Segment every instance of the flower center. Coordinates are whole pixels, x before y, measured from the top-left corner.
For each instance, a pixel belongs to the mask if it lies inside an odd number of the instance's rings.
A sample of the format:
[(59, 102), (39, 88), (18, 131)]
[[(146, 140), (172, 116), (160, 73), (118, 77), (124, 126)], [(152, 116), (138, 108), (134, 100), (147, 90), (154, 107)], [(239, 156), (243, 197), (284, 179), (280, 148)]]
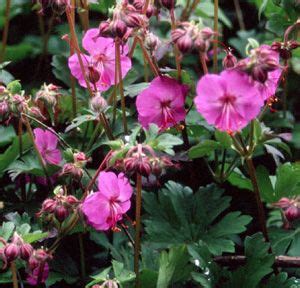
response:
[(234, 95), (226, 94), (221, 98), (221, 99), (224, 104), (226, 105), (231, 104), (229, 105), (233, 105), (236, 100), (236, 97)]

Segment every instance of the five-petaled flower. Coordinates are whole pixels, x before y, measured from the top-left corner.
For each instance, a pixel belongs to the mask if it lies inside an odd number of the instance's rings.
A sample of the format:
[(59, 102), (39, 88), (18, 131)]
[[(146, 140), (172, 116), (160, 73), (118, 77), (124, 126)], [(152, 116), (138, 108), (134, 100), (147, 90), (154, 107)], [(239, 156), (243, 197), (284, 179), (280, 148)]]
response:
[(243, 128), (253, 119), (257, 116), (264, 102), (258, 90), (251, 82), (249, 78), (245, 73), (232, 70), (227, 70), (218, 75), (209, 74), (201, 78), (197, 85), (197, 96), (194, 101), (198, 111), (205, 119), (209, 124), (213, 125), (218, 129), (223, 131), (232, 132), (238, 131)]
[(35, 137), (35, 143), (44, 161), (50, 164), (58, 165), (60, 163), (62, 156), (61, 158), (61, 153), (59, 149), (57, 147), (58, 143), (58, 139), (57, 136), (49, 131), (44, 131), (43, 129), (37, 128), (33, 130)]
[(125, 213), (130, 209), (131, 204), (130, 199), (132, 195), (133, 191), (131, 186), (128, 180), (123, 173), (117, 175), (112, 172), (101, 172), (98, 179), (98, 191), (88, 196), (84, 201), (82, 205), (82, 211), (86, 218), (87, 223), (93, 227), (97, 230), (107, 230), (111, 228), (115, 228), (118, 221), (120, 221)]
[[(111, 86), (115, 84), (115, 46), (114, 39), (110, 38), (99, 37), (99, 29), (89, 29), (85, 34), (82, 41), (83, 48), (90, 54), (88, 55), (82, 53), (81, 56), (85, 72), (82, 71), (78, 57), (76, 53), (69, 58), (68, 64), (72, 74), (78, 80), (80, 85), (86, 88), (87, 86), (85, 79), (85, 77), (90, 84), (92, 90), (105, 91)], [(130, 58), (126, 56), (128, 52), (128, 46), (124, 45), (121, 49), (121, 55), (120, 59), (121, 63), (122, 77), (124, 78), (127, 73), (131, 68), (131, 62)]]
[(137, 96), (136, 105), (138, 113), (138, 117), (139, 121), (143, 127), (148, 128), (150, 123), (156, 124), (162, 131), (177, 124), (184, 119), (186, 114), (184, 106), (186, 96), (188, 91), (188, 87), (179, 83), (174, 79), (164, 76), (157, 77), (150, 83), (149, 87), (144, 90)]

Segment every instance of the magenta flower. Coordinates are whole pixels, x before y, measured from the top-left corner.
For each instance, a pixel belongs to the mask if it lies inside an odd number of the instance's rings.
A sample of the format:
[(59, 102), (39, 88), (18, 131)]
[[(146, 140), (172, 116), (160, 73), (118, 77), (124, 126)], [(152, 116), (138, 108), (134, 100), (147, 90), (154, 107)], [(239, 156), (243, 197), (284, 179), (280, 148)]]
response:
[[(114, 39), (110, 38), (99, 37), (99, 29), (89, 29), (85, 34), (82, 41), (83, 48), (89, 53), (89, 55), (81, 54), (85, 70), (86, 77), (90, 83), (93, 90), (105, 91), (111, 86), (115, 84), (115, 48)], [(76, 53), (69, 57), (68, 64), (72, 74), (78, 80), (80, 85), (86, 88), (87, 87), (77, 54)], [(131, 69), (131, 62), (130, 58), (126, 56), (128, 52), (128, 46), (124, 45), (121, 49), (121, 59), (122, 77), (124, 78), (129, 70)]]
[(138, 119), (143, 127), (148, 128), (149, 124), (153, 123), (160, 127), (161, 130), (171, 127), (184, 120), (186, 115), (184, 107), (186, 94), (187, 96), (188, 87), (179, 83), (175, 80), (165, 76), (157, 77), (151, 82), (149, 87), (144, 90), (137, 96), (136, 105), (138, 113)]
[(58, 141), (57, 136), (52, 133), (49, 131), (45, 131), (39, 128), (37, 128), (33, 130), (35, 137), (35, 143), (44, 161), (50, 164), (58, 165), (60, 163), (61, 159), (61, 154), (59, 149), (57, 149)]
[[(47, 279), (49, 275), (49, 266), (47, 262), (46, 262), (42, 265), (44, 266), (41, 266), (42, 264), (39, 265), (30, 272), (27, 277), (27, 281), (29, 285), (36, 286), (39, 284), (44, 283)], [(38, 283), (38, 280), (40, 280), (40, 283)]]
[(201, 78), (197, 85), (197, 96), (194, 101), (198, 111), (205, 119), (209, 124), (213, 125), (219, 130), (231, 132), (238, 131), (244, 127), (253, 119), (257, 116), (260, 110), (263, 105), (263, 101), (258, 90), (250, 81), (249, 77), (244, 73), (233, 70), (228, 70), (221, 73), (221, 75), (207, 75)]
[(125, 213), (129, 210), (131, 205), (130, 201), (133, 191), (131, 186), (128, 180), (122, 172), (118, 175), (112, 172), (101, 172), (98, 179), (98, 191), (88, 196), (84, 201), (82, 205), (82, 211), (85, 216), (88, 223), (97, 230), (107, 230), (115, 227), (117, 222), (122, 219), (124, 213)]

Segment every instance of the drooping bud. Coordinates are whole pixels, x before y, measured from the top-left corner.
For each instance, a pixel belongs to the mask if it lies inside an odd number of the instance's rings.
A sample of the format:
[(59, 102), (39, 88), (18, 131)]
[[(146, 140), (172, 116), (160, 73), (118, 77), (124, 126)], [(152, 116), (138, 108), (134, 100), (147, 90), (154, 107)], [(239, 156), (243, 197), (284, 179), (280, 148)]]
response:
[(260, 66), (258, 65), (254, 67), (253, 67), (251, 75), (252, 75), (253, 79), (259, 82), (264, 83), (265, 83), (265, 82), (268, 78), (268, 72)]
[(118, 19), (111, 23), (111, 30), (115, 38), (116, 37), (123, 38), (127, 31), (127, 25), (122, 20)]
[(188, 34), (186, 34), (184, 35), (178, 39), (176, 43), (178, 48), (181, 51), (179, 52), (185, 53), (191, 50), (193, 43), (192, 39), (191, 38)]
[(99, 36), (105, 37), (109, 37), (112, 36), (111, 33), (110, 27), (110, 23), (106, 21), (105, 22), (101, 22), (99, 26)]
[(156, 50), (160, 42), (159, 38), (157, 36), (150, 32), (151, 33), (147, 33), (145, 39), (145, 47), (147, 50), (154, 51)]
[(25, 243), (20, 246), (20, 257), (24, 260), (28, 260), (32, 254), (33, 252), (33, 248), (29, 243)]
[(203, 27), (205, 28), (201, 29), (200, 33), (202, 37), (202, 39), (206, 41), (207, 40), (211, 39), (212, 36), (216, 34), (210, 27)]
[(89, 66), (88, 69), (88, 79), (92, 84), (96, 84), (99, 80), (100, 79), (100, 75), (98, 71), (92, 66)]
[(169, 10), (170, 10), (174, 9), (176, 4), (176, 0), (161, 0), (161, 2), (162, 6)]
[(68, 195), (66, 198), (66, 203), (70, 205), (71, 206), (75, 205), (79, 203), (79, 201), (76, 197), (72, 195)]
[(6, 100), (5, 100), (1, 102), (0, 103), (0, 115), (4, 115), (8, 113), (9, 109), (9, 106)]
[(64, 165), (62, 171), (60, 174), (61, 175), (69, 175), (73, 177), (77, 180), (79, 180), (81, 179), (83, 175), (83, 171), (81, 167), (79, 167), (74, 163), (67, 163), (65, 164)]
[(42, 211), (45, 212), (49, 213), (53, 213), (57, 204), (58, 203), (54, 200), (49, 198), (45, 200), (44, 201), (42, 205)]
[(58, 205), (55, 209), (54, 214), (56, 218), (59, 222), (63, 222), (69, 215), (69, 212), (67, 208), (63, 205)]
[(99, 94), (95, 96), (91, 99), (90, 105), (91, 109), (96, 113), (102, 113), (107, 107), (107, 103), (105, 99)]
[(4, 254), (6, 258), (7, 262), (11, 262), (15, 260), (19, 256), (20, 252), (20, 248), (17, 244), (11, 243), (10, 243), (6, 245), (4, 249)]
[(153, 6), (154, 5), (149, 5), (146, 11), (146, 14), (147, 18), (150, 18), (154, 15), (155, 9)]
[(299, 208), (293, 205), (291, 205), (291, 206), (287, 208), (284, 212), (285, 216), (286, 217), (288, 221), (292, 221), (298, 219), (300, 215), (300, 213)]
[(223, 66), (225, 69), (234, 68), (237, 63), (237, 59), (229, 50), (226, 54), (225, 58), (223, 60)]

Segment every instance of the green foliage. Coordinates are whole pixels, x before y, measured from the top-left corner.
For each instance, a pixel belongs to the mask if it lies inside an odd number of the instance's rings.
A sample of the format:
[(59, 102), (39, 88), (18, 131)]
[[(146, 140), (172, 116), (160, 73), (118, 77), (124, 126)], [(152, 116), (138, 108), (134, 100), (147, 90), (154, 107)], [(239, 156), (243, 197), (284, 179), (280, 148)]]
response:
[(245, 231), (247, 224), (251, 221), (251, 217), (247, 216), (242, 216), (240, 212), (231, 212), (220, 218), (220, 215), (229, 207), (230, 197), (222, 196), (223, 191), (213, 185), (200, 188), (194, 195), (190, 187), (184, 187), (170, 180), (163, 189), (156, 196), (152, 193), (144, 193), (144, 208), (148, 214), (144, 221), (146, 226), (147, 237), (155, 247), (165, 248), (175, 244), (194, 243), (201, 240), (207, 244), (211, 253), (217, 255), (223, 252), (234, 252), (234, 243), (231, 238), (237, 234)]

